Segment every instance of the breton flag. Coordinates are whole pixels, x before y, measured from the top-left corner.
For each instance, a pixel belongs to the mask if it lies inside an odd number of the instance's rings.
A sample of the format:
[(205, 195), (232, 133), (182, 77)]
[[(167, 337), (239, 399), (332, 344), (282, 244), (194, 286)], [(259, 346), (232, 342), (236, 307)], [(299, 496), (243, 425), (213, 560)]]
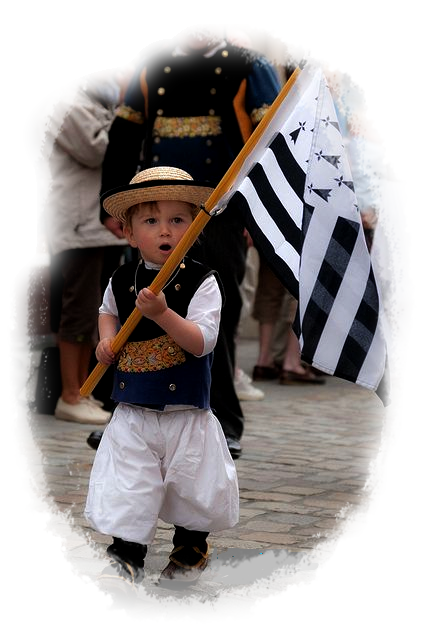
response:
[(384, 376), (386, 361), (386, 346), (380, 322), (380, 299), (371, 260), (365, 241), (354, 186), (332, 97), (322, 70), (307, 65), (299, 75), (244, 162), (228, 192), (222, 197), (218, 206), (223, 206), (232, 200), (244, 209), (247, 227), (258, 249), (287, 289), (298, 299), (298, 311), (293, 327), (299, 338), (302, 359), (325, 373), (339, 377), (376, 391)]

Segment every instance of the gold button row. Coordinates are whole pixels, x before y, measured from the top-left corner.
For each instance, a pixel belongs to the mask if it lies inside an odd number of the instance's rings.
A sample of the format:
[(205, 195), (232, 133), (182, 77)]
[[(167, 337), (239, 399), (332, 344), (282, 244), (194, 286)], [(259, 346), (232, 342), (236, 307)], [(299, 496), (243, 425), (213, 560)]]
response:
[[(154, 155), (152, 158), (152, 162), (154, 163), (158, 163), (160, 159), (160, 156), (158, 155)], [(213, 162), (211, 158), (206, 158), (204, 162), (205, 164), (209, 165)], [(178, 290), (180, 289), (180, 285), (178, 285), (174, 287), (176, 288), (174, 289)]]
[[(173, 383), (168, 386), (169, 390), (173, 392), (176, 391), (176, 384), (173, 384)], [(119, 384), (119, 388), (122, 390), (124, 390), (125, 386), (125, 384), (124, 382), (120, 382)]]
[[(157, 93), (159, 96), (163, 96), (166, 92), (165, 88), (163, 87), (159, 87), (157, 91)], [(213, 87), (211, 88), (210, 89), (210, 94), (212, 95), (216, 95), (217, 93), (217, 89)], [(157, 110), (157, 114), (160, 115), (163, 113), (163, 110)], [(217, 71), (222, 71), (219, 69), (217, 69)], [(217, 74), (220, 74), (220, 72), (217, 72)]]

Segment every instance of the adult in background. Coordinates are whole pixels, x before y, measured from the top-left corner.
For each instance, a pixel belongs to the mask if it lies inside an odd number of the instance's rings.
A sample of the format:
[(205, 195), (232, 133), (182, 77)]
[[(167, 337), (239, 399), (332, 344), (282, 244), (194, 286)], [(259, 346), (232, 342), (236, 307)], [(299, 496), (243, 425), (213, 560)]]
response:
[[(102, 193), (130, 180), (140, 168), (169, 165), (186, 170), (197, 180), (208, 181), (212, 186), (216, 186), (278, 93), (280, 86), (277, 74), (271, 64), (257, 53), (231, 44), (220, 34), (207, 29), (199, 29), (192, 32), (185, 32), (150, 58), (143, 60), (133, 77), (110, 130), (109, 141), (102, 172)], [(229, 205), (225, 212), (209, 221), (198, 244), (192, 250), (193, 257), (219, 272), (225, 291), (225, 301), (212, 372), (211, 405), (221, 424), (232, 456), (237, 459), (241, 453), (240, 440), (243, 432), (244, 418), (234, 385), (235, 339), (242, 305), (240, 285), (244, 277), (247, 247), (243, 221), (237, 209)], [(100, 213), (106, 227), (121, 236), (120, 227), (115, 220)]]
[(111, 414), (103, 408), (103, 403), (93, 397), (85, 398), (80, 396), (80, 387), (87, 378), (93, 352), (98, 340), (97, 333), (98, 311), (102, 296), (102, 276), (108, 268), (116, 268), (126, 240), (117, 238), (101, 224), (99, 217), (99, 190), (101, 182), (101, 167), (108, 141), (108, 132), (121, 96), (120, 82), (124, 81), (124, 74), (115, 76), (95, 77), (87, 80), (85, 85), (78, 88), (74, 98), (57, 105), (51, 117), (46, 142), (51, 179), (51, 185), (46, 216), (46, 237), (51, 260), (51, 329), (56, 333), (59, 350), (62, 391), (56, 405), (55, 416), (62, 420), (91, 424), (106, 424)]

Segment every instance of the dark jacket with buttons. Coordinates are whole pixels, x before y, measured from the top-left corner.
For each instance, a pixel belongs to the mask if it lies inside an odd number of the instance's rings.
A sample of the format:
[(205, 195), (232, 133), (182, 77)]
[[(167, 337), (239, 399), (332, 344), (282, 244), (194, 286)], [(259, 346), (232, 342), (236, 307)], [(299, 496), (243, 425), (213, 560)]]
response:
[(254, 128), (278, 94), (280, 85), (275, 70), (263, 57), (227, 43), (210, 57), (194, 53), (175, 56), (173, 50), (167, 50), (142, 65), (135, 74), (110, 130), (108, 147), (103, 166), (102, 192), (130, 181), (138, 169), (161, 165), (176, 166), (188, 171), (195, 180), (207, 181), (216, 186), (241, 149)]
[[(112, 398), (116, 401), (163, 409), (165, 405), (172, 404), (191, 405), (200, 408), (208, 408), (210, 404), (210, 393), (212, 353), (200, 358), (182, 350), (153, 320), (143, 317), (129, 337), (116, 362)], [(121, 326), (135, 309), (136, 292), (152, 283), (158, 271), (146, 269), (143, 263), (131, 262), (120, 267), (112, 276), (112, 288), (116, 302)], [(189, 304), (197, 289), (208, 276), (215, 273), (202, 264), (185, 257), (184, 267), (180, 268), (163, 290), (169, 307), (183, 317), (186, 316)]]

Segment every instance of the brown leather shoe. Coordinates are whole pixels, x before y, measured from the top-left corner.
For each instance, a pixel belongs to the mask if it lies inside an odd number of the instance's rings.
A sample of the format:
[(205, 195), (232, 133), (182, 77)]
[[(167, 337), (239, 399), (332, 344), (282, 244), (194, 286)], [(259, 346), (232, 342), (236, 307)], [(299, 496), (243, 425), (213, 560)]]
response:
[(253, 369), (252, 377), (253, 381), (259, 381), (274, 380), (279, 377), (279, 369), (274, 366), (266, 366), (256, 365)]
[(304, 373), (299, 373), (291, 371), (282, 370), (280, 374), (279, 381), (280, 385), (289, 385), (305, 383), (314, 384), (324, 384), (326, 378), (315, 375), (310, 369), (306, 369)]

